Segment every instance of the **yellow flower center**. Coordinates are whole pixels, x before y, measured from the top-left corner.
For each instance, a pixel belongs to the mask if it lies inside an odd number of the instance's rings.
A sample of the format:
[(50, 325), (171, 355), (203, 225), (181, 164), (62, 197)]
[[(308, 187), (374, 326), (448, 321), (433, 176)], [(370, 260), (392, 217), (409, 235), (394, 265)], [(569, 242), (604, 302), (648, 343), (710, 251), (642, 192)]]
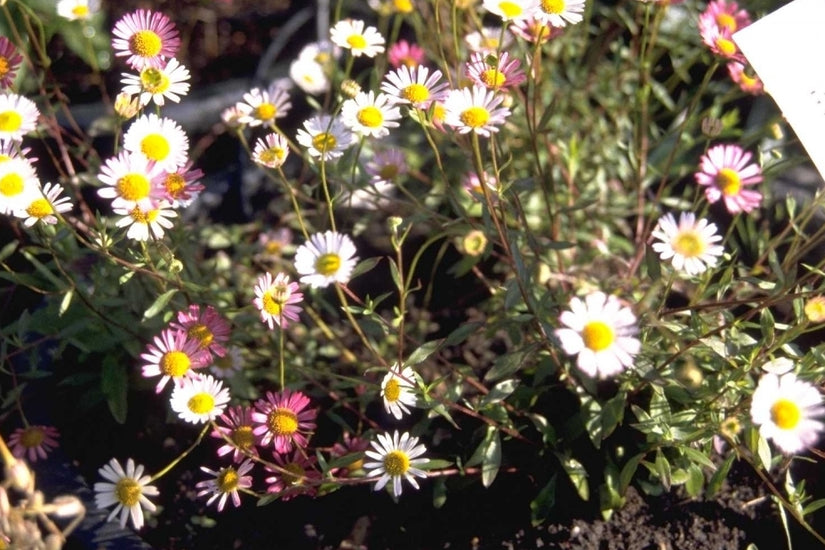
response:
[(114, 491), (116, 497), (123, 506), (129, 508), (138, 504), (141, 493), (141, 487), (134, 478), (124, 477), (116, 483)]
[(463, 124), (471, 128), (481, 128), (489, 121), (490, 115), (489, 111), (482, 107), (475, 106), (467, 109), (462, 112), (459, 117)]
[(236, 447), (243, 450), (248, 450), (253, 446), (255, 439), (252, 426), (244, 425), (235, 428), (232, 433), (231, 438)]
[(716, 21), (718, 26), (722, 29), (726, 29), (732, 33), (737, 30), (737, 24), (735, 18), (731, 14), (725, 13), (719, 13), (716, 17)]
[(0, 194), (9, 197), (15, 196), (23, 192), (24, 186), (24, 180), (18, 173), (11, 173), (0, 178)]
[(176, 198), (184, 191), (186, 185), (184, 177), (177, 173), (169, 173), (164, 181), (164, 186), (167, 192), (171, 197)]
[(799, 406), (791, 400), (780, 398), (772, 405), (770, 411), (772, 420), (780, 429), (787, 430), (794, 429), (798, 424), (802, 415)]
[(160, 52), (162, 48), (162, 41), (160, 36), (151, 30), (140, 30), (132, 35), (129, 41), (129, 47), (131, 52), (136, 55), (149, 58), (157, 56)]
[(413, 6), (411, 0), (393, 0), (393, 4), (396, 10), (400, 13), (411, 13), (413, 10)]
[(611, 346), (615, 339), (615, 333), (612, 327), (602, 321), (591, 321), (585, 325), (582, 331), (581, 336), (584, 342), (585, 346), (595, 352), (601, 351)]
[(143, 154), (150, 160), (157, 161), (161, 161), (168, 157), (171, 149), (168, 141), (162, 134), (149, 134), (140, 141), (140, 147)]
[(175, 377), (181, 377), (188, 371), (191, 365), (191, 361), (188, 355), (181, 351), (174, 350), (164, 353), (159, 362), (160, 371), (165, 375)]
[(275, 316), (281, 315), (283, 308), (284, 303), (278, 300), (273, 295), (272, 290), (263, 294), (262, 299), (262, 303), (264, 311), (270, 315)]
[(279, 436), (288, 436), (294, 434), (298, 429), (298, 419), (296, 414), (290, 408), (280, 407), (271, 411), (268, 415), (267, 420), (267, 424), (271, 432)]
[(49, 201), (44, 198), (38, 198), (31, 202), (26, 211), (29, 216), (40, 219), (53, 214), (54, 211)]
[(504, 17), (508, 19), (519, 16), (523, 12), (522, 7), (518, 3), (507, 1), (503, 1), (498, 4), (499, 8)]
[(116, 186), (119, 194), (123, 199), (130, 201), (137, 201), (147, 197), (149, 194), (151, 186), (150, 182), (144, 175), (133, 173), (129, 173), (117, 180)]
[(393, 477), (404, 475), (408, 470), (410, 466), (410, 460), (406, 453), (399, 450), (393, 450), (384, 457), (384, 468), (387, 474)]
[(277, 114), (277, 107), (270, 103), (262, 103), (255, 108), (254, 113), (255, 118), (265, 121), (274, 119)]
[(506, 79), (505, 75), (501, 72), (494, 68), (489, 68), (481, 73), (480, 78), (483, 83), (488, 87), (493, 88), (499, 88), (505, 83)]
[(359, 49), (357, 50), (363, 49), (367, 46), (367, 42), (363, 36), (359, 34), (354, 34), (349, 36), (346, 40), (347, 44), (349, 44), (350, 48), (355, 49)]
[(236, 470), (231, 466), (221, 470), (216, 479), (216, 484), (219, 491), (223, 493), (233, 492), (237, 489), (240, 479)]
[(212, 332), (205, 324), (198, 323), (191, 326), (187, 331), (188, 336), (198, 341), (201, 349), (209, 347), (212, 343), (215, 335)]
[(381, 110), (373, 106), (367, 106), (358, 111), (356, 118), (363, 126), (371, 128), (379, 128), (383, 123), (384, 118)]
[(142, 210), (139, 206), (135, 206), (129, 213), (130, 217), (137, 223), (148, 224), (152, 222), (157, 218), (159, 210), (155, 209), (147, 211)]
[(737, 46), (730, 40), (719, 35), (716, 40), (716, 46), (722, 55), (726, 57), (732, 57), (737, 51)]
[(260, 161), (265, 164), (277, 164), (281, 162), (285, 157), (285, 153), (284, 149), (278, 147), (276, 148), (270, 148), (263, 151), (260, 155)]
[(6, 76), (10, 71), (10, 64), (8, 60), (5, 56), (0, 55), (0, 79)]
[(716, 174), (715, 182), (722, 192), (727, 196), (734, 196), (738, 195), (741, 187), (741, 180), (737, 171), (729, 168), (723, 168)]
[(313, 137), (312, 144), (315, 149), (325, 154), (328, 150), (334, 149), (337, 143), (337, 141), (334, 135), (330, 133), (326, 132), (322, 132)]
[(805, 304), (804, 309), (805, 314), (811, 322), (818, 323), (825, 321), (825, 298), (821, 296), (817, 296), (812, 298)]
[(565, 9), (566, 5), (565, 0), (541, 0), (541, 7), (544, 12), (550, 14), (561, 14)]
[(429, 89), (424, 85), (416, 83), (412, 83), (401, 90), (400, 95), (405, 99), (414, 104), (424, 102), (428, 100), (430, 96)]
[(384, 164), (380, 169), (378, 173), (381, 178), (388, 181), (395, 179), (399, 173), (399, 169), (397, 165), (393, 164)]
[(283, 466), (283, 469), (287, 471), (282, 473), (282, 478), (285, 483), (289, 485), (298, 485), (302, 480), (306, 472), (304, 468), (298, 462), (291, 462)]
[(22, 126), (23, 118), (17, 111), (11, 110), (0, 113), (0, 131), (5, 132), (15, 132)]
[(195, 414), (201, 415), (206, 414), (213, 410), (215, 405), (215, 400), (213, 396), (206, 392), (201, 392), (194, 395), (188, 400), (187, 405), (190, 411)]
[(89, 15), (89, 9), (87, 5), (78, 5), (72, 8), (71, 12), (76, 18), (81, 19), (86, 19)]
[(8, 155), (4, 154), (0, 154), (0, 163), (6, 162), (12, 159), (13, 158)]
[(706, 246), (705, 242), (698, 233), (692, 230), (683, 230), (672, 240), (671, 245), (674, 251), (678, 254), (687, 258), (692, 258), (697, 257), (704, 253)]
[(319, 256), (315, 263), (315, 268), (318, 273), (325, 276), (330, 276), (336, 273), (339, 269), (341, 265), (341, 259), (339, 255), (334, 253), (329, 253)]
[(390, 402), (394, 402), (398, 400), (400, 396), (401, 390), (401, 386), (398, 380), (392, 377), (385, 385), (384, 390), (384, 396), (386, 400)]
[(35, 426), (30, 426), (23, 431), (20, 440), (23, 446), (27, 448), (35, 448), (41, 445), (45, 438), (45, 433), (42, 428)]
[(164, 72), (156, 68), (147, 68), (140, 72), (140, 78), (143, 89), (148, 92), (154, 94), (162, 93), (168, 90), (170, 86), (170, 81)]

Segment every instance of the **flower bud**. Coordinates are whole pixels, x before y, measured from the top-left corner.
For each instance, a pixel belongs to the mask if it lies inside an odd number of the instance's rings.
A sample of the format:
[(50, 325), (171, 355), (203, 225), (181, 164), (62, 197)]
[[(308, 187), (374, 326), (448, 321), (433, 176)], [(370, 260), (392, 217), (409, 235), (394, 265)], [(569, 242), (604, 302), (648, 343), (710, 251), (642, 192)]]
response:
[(131, 95), (124, 93), (119, 93), (116, 98), (114, 104), (114, 108), (119, 117), (125, 120), (128, 120), (136, 116), (140, 108), (139, 97), (133, 97)]
[(345, 79), (341, 84), (341, 92), (345, 97), (349, 98), (353, 98), (359, 94), (362, 90), (361, 86), (355, 80), (349, 79)]
[(461, 248), (466, 255), (473, 257), (477, 257), (484, 253), (488, 243), (488, 240), (482, 231), (478, 230), (470, 230), (463, 238), (461, 244)]

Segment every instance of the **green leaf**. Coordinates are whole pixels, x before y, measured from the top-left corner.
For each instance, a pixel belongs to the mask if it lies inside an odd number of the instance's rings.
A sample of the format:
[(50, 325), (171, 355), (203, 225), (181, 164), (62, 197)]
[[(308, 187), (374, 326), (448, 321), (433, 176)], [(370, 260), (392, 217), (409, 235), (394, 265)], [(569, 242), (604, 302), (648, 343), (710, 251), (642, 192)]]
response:
[(762, 464), (766, 471), (769, 471), (771, 467), (772, 457), (770, 447), (765, 437), (760, 434), (758, 435), (757, 450), (757, 454)]
[(507, 379), (496, 384), (482, 400), (478, 408), (482, 408), (492, 404), (500, 402), (513, 393), (519, 382), (515, 379)]
[(163, 310), (177, 291), (177, 289), (171, 289), (158, 296), (148, 309), (145, 311), (143, 316), (144, 320), (154, 317)]
[(582, 500), (587, 501), (589, 498), (589, 487), (587, 479), (587, 473), (582, 464), (574, 458), (569, 458), (562, 461), (562, 465), (570, 480)]
[(468, 467), (481, 464), (482, 468), (482, 483), (485, 487), (489, 487), (493, 482), (498, 472), (501, 461), (501, 444), (499, 432), (495, 426), (488, 426), (485, 436), (470, 459), (466, 464)]
[(657, 450), (656, 457), (654, 465), (656, 473), (665, 489), (669, 490), (671, 486), (672, 476), (671, 468), (670, 464), (664, 455), (661, 450)]
[(693, 448), (687, 447), (680, 449), (693, 463), (710, 468), (711, 470), (715, 470), (716, 466), (713, 462), (708, 456), (701, 452)]
[(446, 502), (447, 496), (446, 480), (442, 477), (436, 479), (433, 486), (433, 507), (436, 509), (441, 509)]
[(493, 363), (493, 367), (484, 375), (484, 381), (491, 382), (511, 375), (517, 372), (524, 364), (527, 358), (532, 352), (532, 350), (528, 350), (509, 353), (498, 358)]
[(405, 363), (407, 366), (416, 365), (426, 360), (429, 356), (440, 348), (443, 342), (443, 339), (439, 340), (434, 340), (423, 344), (418, 348), (412, 352)]
[(556, 475), (554, 474), (546, 485), (540, 490), (535, 499), (530, 502), (531, 516), (531, 522), (534, 527), (541, 525), (550, 515), (555, 505), (556, 483)]
[(685, 488), (689, 496), (694, 498), (699, 496), (702, 490), (704, 483), (704, 475), (700, 467), (695, 464), (691, 464), (688, 468), (688, 478), (685, 484)]
[(706, 498), (712, 498), (719, 492), (726, 477), (731, 468), (736, 457), (735, 453), (731, 452), (723, 463), (712, 476), (705, 491)]
[(609, 400), (603, 405), (601, 413), (601, 425), (602, 423), (601, 436), (602, 440), (608, 437), (622, 421), (626, 403), (626, 392), (621, 392)]
[(813, 501), (809, 503), (803, 508), (802, 512), (803, 516), (806, 516), (824, 507), (825, 507), (825, 498)]
[(16, 241), (12, 241), (3, 246), (0, 250), (0, 262), (1, 262), (13, 254), (16, 248), (18, 243)]
[(117, 422), (121, 424), (125, 423), (127, 414), (127, 392), (128, 378), (126, 366), (122, 363), (114, 356), (110, 355), (103, 360), (101, 378), (101, 390), (106, 398), (110, 411)]
[(58, 316), (62, 317), (63, 315), (68, 309), (71, 303), (74, 293), (74, 289), (69, 289), (65, 294), (60, 304), (58, 312)]
[(475, 332), (484, 325), (480, 322), (469, 322), (464, 324), (463, 324), (451, 332), (444, 341), (444, 346), (451, 346), (456, 345), (465, 341), (467, 337)]
[(380, 261), (382, 257), (372, 257), (364, 260), (358, 263), (353, 270), (350, 276), (351, 280), (352, 279), (369, 271), (373, 269)]
[(628, 460), (622, 468), (619, 478), (619, 494), (624, 495), (632, 480), (638, 468), (639, 463), (645, 456), (644, 452), (639, 454), (635, 455)]

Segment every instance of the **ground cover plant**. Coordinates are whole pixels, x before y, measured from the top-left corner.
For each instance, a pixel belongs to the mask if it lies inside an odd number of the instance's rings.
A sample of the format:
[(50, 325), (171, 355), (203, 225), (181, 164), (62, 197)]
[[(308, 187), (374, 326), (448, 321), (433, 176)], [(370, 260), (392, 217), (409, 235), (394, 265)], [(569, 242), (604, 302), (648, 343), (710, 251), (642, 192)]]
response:
[[(192, 501), (208, 511), (179, 530), (233, 530), (232, 510), (320, 501), (368, 487), (387, 507), (424, 494), (436, 509), (463, 492), (500, 486), (518, 475), (531, 481), (519, 494), (534, 526), (552, 520), (571, 491), (608, 520), (636, 494), (713, 499), (735, 467), (755, 475), (791, 539), (792, 526), (825, 543), (812, 523), (825, 498), (810, 488), (809, 473), (821, 460), (823, 349), (817, 338), (824, 323), (822, 197), (789, 194), (777, 181), (807, 159), (731, 36), (777, 6), (777, 2), (536, 0), (380, 0), (324, 3), (279, 19), (270, 44), (261, 45), (256, 80), (215, 111), (215, 124), (183, 123), (173, 117), (209, 85), (208, 50), (227, 57), (237, 34), (212, 29), (216, 14), (241, 9), (241, 2), (119, 7), (90, 0), (10, 0), (0, 5), (0, 276), (4, 282), (0, 348), (0, 449), (5, 469), (0, 495), (0, 548), (60, 548), (92, 507), (143, 536)], [(62, 452), (95, 492), (91, 503), (74, 494), (50, 494), (34, 474)], [(211, 149), (217, 142), (241, 152), (236, 156)]]

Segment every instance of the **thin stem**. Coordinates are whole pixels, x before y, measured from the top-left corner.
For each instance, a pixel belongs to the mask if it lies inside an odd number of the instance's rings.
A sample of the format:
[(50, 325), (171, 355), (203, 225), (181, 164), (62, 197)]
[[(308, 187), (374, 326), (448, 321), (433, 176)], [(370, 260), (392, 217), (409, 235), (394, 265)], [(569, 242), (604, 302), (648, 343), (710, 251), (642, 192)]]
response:
[(206, 433), (212, 425), (212, 423), (205, 423), (198, 436), (194, 442), (185, 450), (165, 467), (153, 475), (150, 479), (149, 483), (153, 482), (165, 475), (170, 471), (192, 451), (199, 445)]

